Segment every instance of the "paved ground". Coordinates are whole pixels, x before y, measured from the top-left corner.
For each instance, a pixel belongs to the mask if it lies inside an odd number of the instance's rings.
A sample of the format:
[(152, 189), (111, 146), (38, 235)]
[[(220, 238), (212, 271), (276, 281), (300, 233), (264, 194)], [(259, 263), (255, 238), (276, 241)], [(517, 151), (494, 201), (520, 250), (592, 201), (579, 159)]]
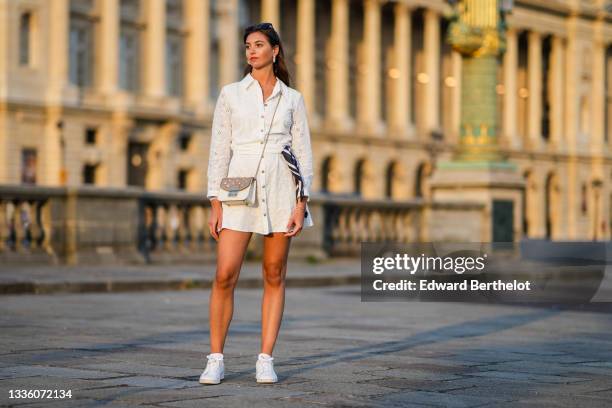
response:
[[(456, 407), (486, 406), (575, 407), (612, 407), (612, 307), (603, 305), (579, 309), (452, 303), (360, 303), (359, 286), (340, 287), (288, 288), (283, 326), (274, 354), (280, 382), (274, 385), (258, 385), (254, 379), (254, 364), (259, 348), (260, 289), (239, 289), (236, 294), (236, 310), (226, 349), (226, 379), (220, 386), (202, 386), (197, 381), (208, 351), (207, 310), (209, 291), (202, 290), (124, 293), (0, 296), (0, 396), (0, 405), (53, 407), (84, 406), (108, 407), (355, 406), (433, 406)], [(72, 401), (9, 400), (9, 389), (71, 389)]]
[[(110, 292), (156, 290), (169, 290), (189, 288), (209, 288), (214, 277), (216, 266), (214, 262), (207, 262), (200, 265), (165, 265), (161, 264), (143, 265), (125, 265), (71, 266), (59, 265), (55, 266), (43, 265), (0, 265), (0, 294)], [(360, 260), (352, 258), (332, 258), (313, 263), (291, 259), (287, 275), (287, 284), (295, 286), (313, 286), (345, 284), (356, 284), (360, 282)], [(239, 285), (243, 287), (261, 287), (261, 261), (245, 261), (241, 270)]]

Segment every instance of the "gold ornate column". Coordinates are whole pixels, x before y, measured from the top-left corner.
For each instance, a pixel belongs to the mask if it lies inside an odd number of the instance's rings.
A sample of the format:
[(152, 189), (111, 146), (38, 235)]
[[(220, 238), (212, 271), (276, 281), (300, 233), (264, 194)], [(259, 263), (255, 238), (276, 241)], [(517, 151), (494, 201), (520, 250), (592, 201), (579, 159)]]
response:
[(456, 4), (447, 37), (454, 49), (462, 55), (460, 143), (451, 161), (437, 162), (430, 184), (433, 200), (483, 203), (482, 222), (479, 229), (480, 237), (468, 232), (462, 236), (460, 231), (456, 231), (457, 236), (453, 236), (453, 240), (461, 239), (468, 242), (516, 241), (522, 238), (522, 193), (524, 182), (513, 163), (507, 161), (500, 153), (498, 142), (497, 82), (498, 56), (505, 48), (505, 26), (501, 9), (497, 0), (463, 0)]

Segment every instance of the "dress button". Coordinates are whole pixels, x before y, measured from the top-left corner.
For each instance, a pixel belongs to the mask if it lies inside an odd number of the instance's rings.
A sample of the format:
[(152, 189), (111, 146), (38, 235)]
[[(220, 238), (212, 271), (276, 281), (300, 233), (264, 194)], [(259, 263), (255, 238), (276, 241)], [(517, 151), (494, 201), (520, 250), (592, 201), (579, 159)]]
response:
[(262, 185), (262, 188), (265, 188), (265, 185)]
[(261, 173), (264, 173), (264, 170), (262, 170)]
[(261, 118), (264, 118), (264, 115), (261, 115)]
[(266, 213), (262, 214), (265, 216), (266, 216)]
[(267, 106), (269, 104), (265, 103), (264, 106)]

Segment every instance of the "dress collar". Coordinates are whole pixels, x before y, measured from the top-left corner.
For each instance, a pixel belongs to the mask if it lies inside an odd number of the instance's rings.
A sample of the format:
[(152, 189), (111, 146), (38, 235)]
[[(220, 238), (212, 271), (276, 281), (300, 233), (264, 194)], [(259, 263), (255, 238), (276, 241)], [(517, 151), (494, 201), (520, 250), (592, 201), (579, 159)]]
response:
[[(247, 89), (253, 84), (258, 81), (250, 74), (252, 73), (247, 73), (244, 77), (240, 82), (243, 89)], [(283, 93), (286, 93), (286, 89), (287, 85), (278, 77), (273, 90), (269, 98), (273, 97), (282, 89)]]

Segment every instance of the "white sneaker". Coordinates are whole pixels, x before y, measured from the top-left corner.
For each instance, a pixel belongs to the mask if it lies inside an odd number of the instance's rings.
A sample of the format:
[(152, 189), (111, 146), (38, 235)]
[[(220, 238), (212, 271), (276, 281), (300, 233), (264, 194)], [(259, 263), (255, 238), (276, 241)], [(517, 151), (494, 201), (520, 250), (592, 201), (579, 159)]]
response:
[(224, 368), (223, 353), (213, 353), (206, 356), (208, 360), (206, 368), (200, 377), (199, 382), (203, 384), (219, 384), (224, 377)]
[(273, 363), (274, 358), (269, 355), (261, 352), (258, 356), (258, 360), (256, 364), (256, 379), (258, 383), (276, 383), (278, 380), (277, 376), (274, 370)]

